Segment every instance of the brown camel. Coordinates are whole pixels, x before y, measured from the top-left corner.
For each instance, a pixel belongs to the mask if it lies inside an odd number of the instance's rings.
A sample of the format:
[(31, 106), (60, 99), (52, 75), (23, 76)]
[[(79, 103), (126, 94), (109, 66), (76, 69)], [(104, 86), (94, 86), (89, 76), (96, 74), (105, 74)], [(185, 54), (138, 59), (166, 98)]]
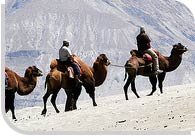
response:
[(147, 63), (147, 62), (142, 59), (144, 58), (138, 57), (138, 56), (135, 50), (133, 50), (131, 51), (131, 55), (132, 55), (126, 63), (125, 66), (126, 73), (125, 74), (125, 79), (127, 74), (128, 74), (128, 78), (124, 86), (125, 97), (127, 101), (128, 99), (128, 95), (127, 93), (129, 85), (131, 84), (131, 89), (137, 97), (138, 99), (139, 97), (139, 96), (136, 91), (135, 85), (135, 81), (136, 75), (149, 76), (150, 83), (152, 84), (152, 90), (150, 94), (147, 96), (153, 95), (153, 94), (156, 90), (157, 78), (159, 83), (160, 92), (163, 93), (163, 82), (165, 78), (166, 72), (170, 72), (174, 70), (180, 65), (182, 58), (182, 54), (188, 50), (187, 48), (180, 43), (173, 45), (173, 48), (169, 57), (165, 56), (164, 56), (157, 51), (155, 51), (158, 56), (159, 60), (159, 65), (161, 70), (163, 70), (164, 71), (157, 76), (152, 73), (154, 73), (152, 65), (148, 64)]
[(8, 77), (8, 87), (10, 88), (9, 90), (5, 90), (5, 106), (6, 114), (10, 109), (12, 113), (12, 118), (15, 119), (16, 119), (14, 111), (15, 107), (14, 106), (15, 93), (17, 92), (19, 95), (24, 96), (30, 94), (34, 89), (36, 85), (37, 81), (37, 77), (42, 76), (42, 72), (35, 66), (30, 66), (26, 69), (24, 77), (21, 77), (13, 71), (11, 70), (7, 67), (5, 67), (5, 72), (7, 73)]
[[(79, 96), (81, 92), (81, 86), (76, 86), (76, 89), (74, 83), (71, 87), (67, 82), (74, 79), (69, 78), (68, 73), (65, 67), (61, 65), (58, 61), (54, 60), (52, 60), (50, 67), (51, 69), (46, 79), (45, 85), (47, 85), (47, 91), (43, 98), (44, 104), (44, 108), (41, 115), (45, 115), (47, 110), (46, 109), (46, 104), (48, 97), (52, 94), (51, 102), (53, 105), (57, 113), (59, 113), (59, 110), (57, 109), (55, 101), (58, 93), (61, 88), (63, 88), (67, 94), (67, 98), (66, 102), (65, 111), (73, 110), (76, 109), (76, 103)], [(74, 60), (78, 63), (80, 67), (82, 72), (82, 77), (81, 75), (80, 80), (84, 83), (81, 85), (83, 85), (86, 90), (86, 91), (92, 99), (93, 103), (93, 106), (97, 106), (96, 102), (95, 101), (95, 87), (99, 86), (104, 82), (107, 75), (107, 67), (110, 63), (108, 59), (105, 54), (100, 54), (97, 58), (93, 65), (93, 67), (89, 67), (86, 63), (81, 60), (75, 55), (74, 56)]]

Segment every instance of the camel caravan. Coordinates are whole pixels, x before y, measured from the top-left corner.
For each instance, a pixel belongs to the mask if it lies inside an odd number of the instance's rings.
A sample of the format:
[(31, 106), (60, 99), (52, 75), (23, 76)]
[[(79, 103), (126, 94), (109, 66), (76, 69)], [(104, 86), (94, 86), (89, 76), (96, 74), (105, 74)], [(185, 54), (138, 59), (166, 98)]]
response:
[[(100, 54), (97, 58), (93, 64), (93, 66), (89, 66), (77, 56), (71, 53), (70, 49), (68, 48), (69, 42), (63, 40), (63, 44), (59, 51), (59, 59), (53, 59), (50, 64), (50, 70), (46, 77), (45, 84), (46, 93), (43, 97), (43, 109), (41, 115), (45, 116), (47, 112), (46, 104), (49, 96), (52, 95), (51, 102), (57, 114), (59, 111), (56, 105), (56, 98), (61, 88), (63, 88), (67, 96), (65, 107), (65, 111), (69, 111), (77, 109), (76, 105), (83, 86), (89, 95), (92, 100), (93, 106), (97, 106), (95, 98), (95, 88), (103, 84), (107, 76), (108, 68), (110, 62), (106, 55), (107, 54)], [(163, 82), (165, 78), (166, 73), (173, 71), (180, 65), (182, 58), (183, 53), (187, 51), (188, 49), (180, 43), (174, 45), (171, 51), (171, 55), (168, 57), (163, 55), (158, 51), (150, 48), (150, 41), (145, 33), (145, 31), (142, 27), (140, 30), (140, 35), (147, 39), (142, 40), (142, 46), (146, 45), (147, 49), (143, 52), (140, 52), (139, 48), (136, 50), (131, 50), (130, 53), (131, 55), (124, 66), (125, 72), (125, 80), (127, 76), (126, 82), (123, 88), (125, 95), (125, 99), (128, 100), (128, 95), (127, 93), (129, 85), (131, 84), (131, 89), (138, 99), (140, 97), (137, 93), (135, 85), (135, 80), (137, 75), (140, 75), (149, 77), (149, 80), (152, 85), (152, 91), (148, 96), (152, 95), (156, 90), (157, 80), (161, 93), (163, 93)], [(36, 86), (37, 78), (43, 75), (41, 70), (40, 70), (35, 66), (30, 66), (26, 69), (24, 77), (20, 76), (13, 71), (6, 67), (5, 72), (5, 110), (7, 113), (10, 109), (12, 113), (12, 118), (16, 120), (16, 117), (14, 111), (14, 101), (16, 92), (20, 95), (24, 96), (29, 94), (33, 91)]]

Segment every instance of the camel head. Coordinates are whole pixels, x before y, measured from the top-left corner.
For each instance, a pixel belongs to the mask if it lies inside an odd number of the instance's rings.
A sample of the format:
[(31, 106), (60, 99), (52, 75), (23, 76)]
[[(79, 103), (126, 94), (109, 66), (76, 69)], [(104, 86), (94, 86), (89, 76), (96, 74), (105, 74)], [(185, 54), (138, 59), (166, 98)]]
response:
[(30, 66), (26, 69), (25, 73), (25, 77), (38, 77), (43, 75), (41, 70), (40, 70), (35, 66)]
[(102, 64), (107, 66), (110, 65), (110, 61), (109, 60), (105, 54), (101, 54), (97, 57), (96, 62), (102, 63)]
[(184, 46), (180, 43), (173, 45), (173, 48), (171, 53), (175, 53), (179, 55), (183, 54), (184, 52), (188, 51), (187, 47)]

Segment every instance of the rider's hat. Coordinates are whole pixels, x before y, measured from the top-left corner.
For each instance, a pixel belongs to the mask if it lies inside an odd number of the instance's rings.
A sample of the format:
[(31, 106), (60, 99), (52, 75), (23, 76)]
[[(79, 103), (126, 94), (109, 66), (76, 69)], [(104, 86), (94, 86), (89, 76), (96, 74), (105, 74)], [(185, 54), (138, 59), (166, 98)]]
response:
[(143, 26), (141, 26), (140, 29), (140, 33), (143, 32), (145, 32), (145, 30)]
[(69, 41), (65, 40), (63, 42), (64, 47), (65, 46), (69, 46)]

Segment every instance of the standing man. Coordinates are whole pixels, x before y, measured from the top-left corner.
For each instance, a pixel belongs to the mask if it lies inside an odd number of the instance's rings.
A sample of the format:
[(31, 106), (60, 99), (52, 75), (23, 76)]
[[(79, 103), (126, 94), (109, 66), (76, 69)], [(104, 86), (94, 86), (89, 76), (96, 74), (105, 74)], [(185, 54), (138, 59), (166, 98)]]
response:
[(62, 46), (59, 50), (59, 59), (60, 61), (65, 63), (67, 65), (72, 67), (75, 73), (75, 78), (78, 82), (82, 84), (82, 80), (81, 82), (79, 78), (80, 76), (80, 70), (77, 64), (73, 61), (73, 57), (71, 51), (68, 47), (69, 47), (69, 42), (67, 41), (63, 41), (63, 45)]
[(158, 57), (151, 47), (150, 43), (151, 41), (147, 34), (146, 35), (144, 27), (140, 27), (140, 32), (138, 36), (136, 37), (138, 50), (141, 54), (146, 53), (147, 53), (153, 58), (154, 72), (156, 75), (163, 72), (160, 70), (159, 69), (159, 64)]

